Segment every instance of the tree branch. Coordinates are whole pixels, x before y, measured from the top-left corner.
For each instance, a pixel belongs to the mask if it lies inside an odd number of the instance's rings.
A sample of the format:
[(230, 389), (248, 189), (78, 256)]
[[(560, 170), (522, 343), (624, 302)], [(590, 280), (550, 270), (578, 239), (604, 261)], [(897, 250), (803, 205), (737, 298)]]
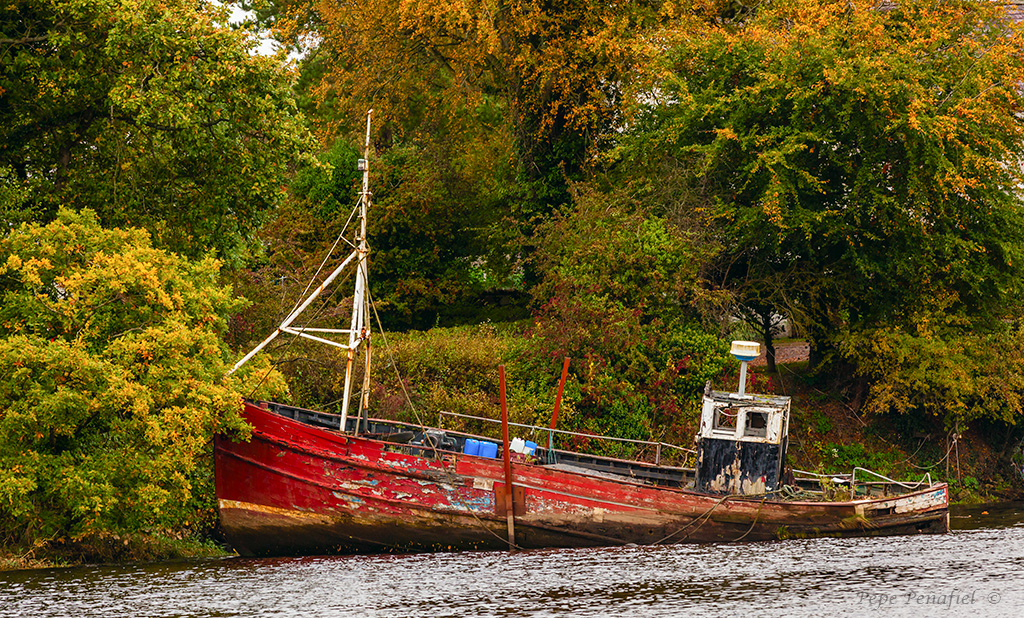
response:
[(221, 118), (207, 122), (200, 122), (179, 126), (166, 125), (152, 122), (141, 122), (132, 116), (124, 115), (115, 115), (114, 118), (122, 121), (136, 127), (144, 127), (166, 132), (174, 133), (193, 128), (212, 128), (224, 122), (230, 122), (230, 118)]
[(40, 35), (42, 36), (28, 37), (23, 37), (19, 39), (0, 38), (0, 44), (11, 45), (22, 45), (43, 42), (48, 41), (49, 37), (48, 35)]

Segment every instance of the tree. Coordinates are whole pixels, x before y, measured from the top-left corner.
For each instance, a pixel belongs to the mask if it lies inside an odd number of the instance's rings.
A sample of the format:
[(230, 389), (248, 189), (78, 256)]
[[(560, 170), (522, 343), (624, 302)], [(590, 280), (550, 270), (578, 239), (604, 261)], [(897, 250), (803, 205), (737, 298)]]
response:
[(540, 300), (532, 336), (539, 376), (550, 372), (564, 356), (571, 356), (578, 429), (639, 439), (685, 439), (687, 429), (693, 431), (705, 382), (719, 375), (726, 362), (725, 349), (703, 318), (716, 314), (727, 298), (718, 291), (707, 288), (700, 271), (708, 259), (707, 246), (695, 242), (621, 190), (606, 193), (587, 187), (575, 196), (575, 207), (542, 227), (535, 259), (543, 279), (533, 295)]
[(614, 7), (587, 0), (560, 2), (511, 1), (494, 5), (473, 0), (439, 4), (404, 3), (393, 0), (377, 0), (356, 5), (317, 2), (295, 3), (293, 14), (303, 15), (305, 28), (323, 38), (318, 47), (328, 68), (320, 92), (338, 94), (340, 107), (358, 113), (373, 104), (397, 127), (408, 127), (435, 114), (477, 107), (490, 95), (504, 99), (519, 141), (547, 140), (564, 132), (606, 126), (615, 111), (615, 93), (621, 71), (636, 59), (632, 56), (639, 48), (634, 33), (658, 18), (658, 3), (644, 2)]
[[(211, 258), (193, 262), (152, 247), (147, 232), (135, 229), (102, 229), (93, 212), (61, 210), (50, 225), (22, 224), (0, 240), (0, 464), (0, 545), (30, 545), (52, 539), (72, 539), (104, 533), (122, 534), (182, 529), (199, 523), (211, 510), (209, 440), (216, 431), (245, 436), (237, 378), (226, 379), (226, 350), (220, 340), (227, 315), (241, 303), (217, 283), (219, 264)], [(267, 385), (280, 386), (277, 373), (270, 373)]]
[(531, 238), (538, 224), (570, 202), (569, 184), (586, 176), (594, 155), (621, 126), (622, 91), (659, 44), (650, 35), (658, 26), (681, 16), (680, 3), (664, 0), (609, 4), (590, 0), (421, 3), (380, 0), (354, 4), (309, 0), (273, 0), (259, 13), (259, 22), (275, 24), (280, 41), (306, 50), (301, 81), (319, 104), (313, 119), (330, 140), (360, 126), (365, 110), (374, 108), (374, 141), (385, 178), (375, 182), (376, 213), (371, 224), (375, 245), (374, 267), (379, 293), (403, 313), (400, 325), (428, 326), (446, 310), (485, 288), (508, 288), (513, 280), (520, 293), (538, 281), (528, 258), (535, 247)]
[(785, 317), (777, 314), (773, 303), (767, 303), (755, 298), (748, 297), (745, 303), (738, 307), (738, 317), (754, 330), (764, 343), (765, 347), (766, 368), (768, 373), (777, 373), (775, 341), (783, 331), (782, 323)]
[(960, 329), (999, 329), (1003, 319), (1019, 315), (1022, 235), (1020, 187), (1024, 131), (1021, 121), (1022, 40), (996, 3), (968, 0), (952, 2), (913, 0), (878, 9), (841, 2), (802, 0), (761, 4), (741, 22), (673, 32), (643, 99), (634, 128), (631, 161), (653, 167), (670, 158), (696, 169), (708, 194), (709, 213), (729, 240), (726, 262), (758, 265), (757, 280), (779, 282), (791, 304), (780, 309), (796, 317), (811, 338), (815, 353), (836, 349), (847, 333), (888, 324), (912, 329), (930, 315), (957, 315)]
[(676, 3), (659, 1), (609, 3), (586, 0), (503, 0), (497, 3), (471, 0), (443, 3), (412, 3), (395, 0), (343, 3), (315, 0), (283, 1), (288, 19), (276, 19), (286, 41), (316, 40), (309, 62), (324, 73), (314, 89), (326, 119), (323, 130), (335, 134), (355, 124), (367, 108), (374, 108), (381, 123), (378, 146), (405, 145), (425, 152), (424, 142), (485, 145), (469, 149), (506, 156), (488, 163), (493, 169), (511, 165), (514, 176), (499, 207), (498, 222), (480, 231), (501, 248), (490, 258), (523, 251), (522, 237), (541, 219), (569, 201), (568, 182), (581, 179), (593, 147), (619, 123), (622, 87), (654, 47), (645, 34), (668, 17)]
[(211, 2), (100, 0), (20, 0), (0, 10), (0, 186), (24, 189), (24, 200), (4, 212), (5, 223), (52, 220), (60, 207), (92, 208), (106, 226), (131, 225), (149, 228), (156, 244), (194, 257), (212, 249), (232, 261), (248, 251), (243, 247), (279, 200), (285, 171), (310, 144), (290, 91), (290, 77), (279, 58), (267, 58), (252, 54), (253, 43), (244, 33), (227, 28), (227, 8)]

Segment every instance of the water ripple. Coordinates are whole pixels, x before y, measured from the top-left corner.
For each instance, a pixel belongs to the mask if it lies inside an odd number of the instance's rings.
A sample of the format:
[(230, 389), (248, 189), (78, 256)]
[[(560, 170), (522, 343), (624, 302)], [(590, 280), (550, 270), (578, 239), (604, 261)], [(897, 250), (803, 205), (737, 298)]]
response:
[(0, 573), (0, 617), (112, 616), (171, 617), (292, 616), (440, 617), (649, 616), (820, 616), (829, 614), (898, 617), (954, 616), (968, 614), (1016, 617), (1024, 614), (1024, 538), (1023, 515), (1016, 510), (1017, 520), (994, 526), (956, 530), (948, 535), (865, 539), (823, 539), (727, 545), (700, 545), (507, 552), (475, 552), (385, 556), (314, 557), (279, 559), (226, 559), (124, 566), (101, 566)]

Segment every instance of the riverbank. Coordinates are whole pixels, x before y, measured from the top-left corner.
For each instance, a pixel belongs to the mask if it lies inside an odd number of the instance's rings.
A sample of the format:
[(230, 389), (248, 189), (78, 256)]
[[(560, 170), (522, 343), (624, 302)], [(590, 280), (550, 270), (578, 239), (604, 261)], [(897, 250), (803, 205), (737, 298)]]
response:
[(215, 538), (173, 538), (168, 536), (147, 534), (121, 535), (106, 534), (75, 540), (54, 540), (29, 548), (0, 548), (0, 571), (76, 566), (84, 564), (123, 564), (153, 562), (173, 560), (224, 557), (236, 554)]
[[(807, 348), (804, 342), (780, 342), (778, 346), (778, 371), (769, 375), (762, 363), (752, 363), (753, 390), (794, 397), (790, 427), (789, 464), (796, 469), (828, 474), (850, 473), (856, 465), (899, 480), (917, 480), (927, 475), (950, 483), (952, 501), (966, 504), (1023, 499), (1020, 480), (1011, 476), (1012, 470), (1002, 465), (990, 438), (973, 428), (954, 441), (939, 427), (900, 427), (900, 418), (866, 417), (855, 411), (847, 396), (816, 381), (807, 368)], [(404, 366), (415, 368), (413, 384), (429, 384), (431, 388), (419, 390), (421, 408), (461, 410), (486, 415), (496, 401), (493, 384), (485, 378), (467, 385), (465, 376), (487, 375), (500, 358), (513, 356), (523, 337), (513, 329), (477, 328), (473, 329), (442, 329), (394, 337), (395, 353)], [(0, 571), (93, 563), (130, 563), (232, 555), (230, 550), (218, 542), (212, 520), (201, 529), (181, 534), (104, 535), (71, 541), (50, 540), (34, 546), (0, 548)], [(520, 411), (551, 409), (545, 401), (530, 399), (534, 395), (518, 386), (526, 377), (520, 373), (513, 389), (513, 405)], [(676, 433), (692, 435), (695, 427), (680, 427)], [(533, 417), (518, 420), (536, 423)], [(210, 506), (208, 517), (215, 517)]]

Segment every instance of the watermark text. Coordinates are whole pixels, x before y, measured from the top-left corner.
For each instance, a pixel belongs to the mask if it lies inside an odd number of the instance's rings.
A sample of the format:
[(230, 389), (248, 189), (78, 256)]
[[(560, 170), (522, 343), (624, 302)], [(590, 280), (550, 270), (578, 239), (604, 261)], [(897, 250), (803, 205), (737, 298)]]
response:
[(873, 609), (881, 609), (894, 606), (926, 606), (934, 608), (939, 607), (950, 609), (975, 605), (996, 604), (1000, 602), (1002, 597), (998, 591), (962, 590), (954, 588), (944, 591), (920, 591), (912, 590), (896, 592), (857, 592), (858, 602)]

